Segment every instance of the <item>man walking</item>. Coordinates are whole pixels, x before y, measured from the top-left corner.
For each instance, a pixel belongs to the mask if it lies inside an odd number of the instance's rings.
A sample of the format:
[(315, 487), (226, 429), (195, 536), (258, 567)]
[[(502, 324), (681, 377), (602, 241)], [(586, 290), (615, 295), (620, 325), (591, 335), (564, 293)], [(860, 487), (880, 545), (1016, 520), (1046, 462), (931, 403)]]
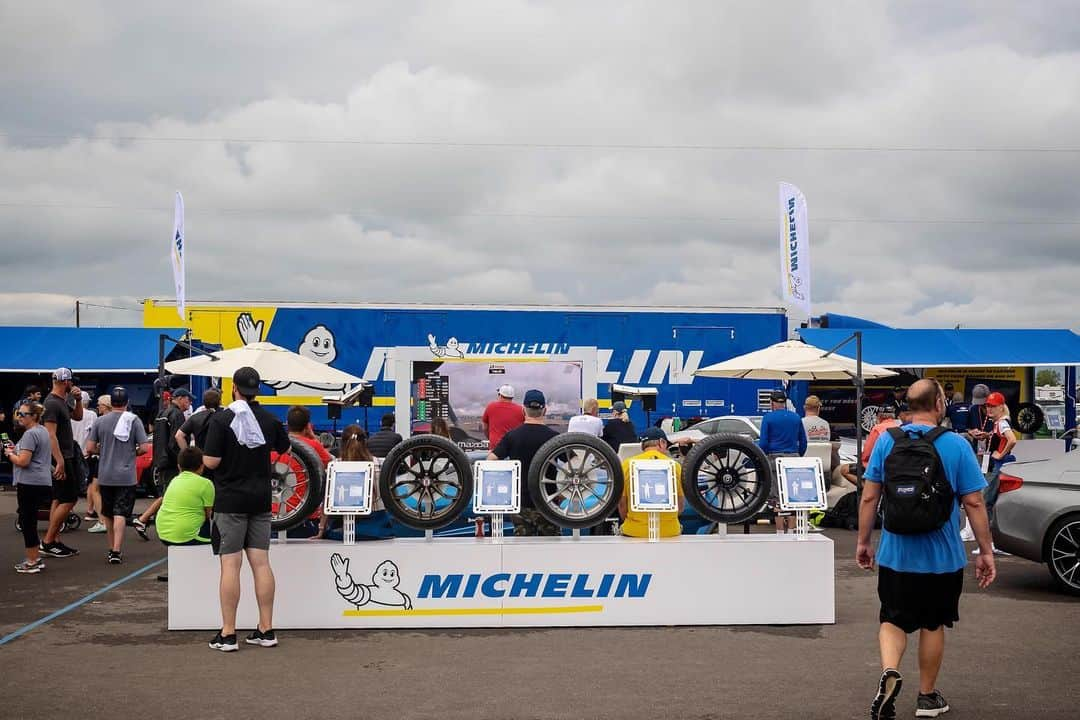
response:
[(59, 533), (65, 519), (76, 503), (81, 482), (80, 471), (81, 464), (75, 456), (75, 446), (71, 420), (82, 420), (81, 390), (74, 386), (74, 379), (70, 369), (62, 367), (53, 372), (51, 393), (45, 399), (42, 421), (50, 436), (53, 464), (53, 498), (48, 529), (40, 547), (41, 552), (52, 557), (63, 558), (78, 555), (78, 550), (68, 547), (59, 541)]
[[(883, 497), (884, 524), (877, 551), (880, 620), (879, 641), (882, 671), (870, 715), (873, 720), (895, 718), (895, 703), (903, 681), (898, 669), (910, 634), (919, 631), (919, 690), (916, 717), (936, 717), (951, 709), (935, 685), (943, 657), (946, 628), (959, 619), (958, 608), (967, 556), (959, 533), (959, 508), (954, 498), (959, 495), (982, 551), (976, 560), (976, 577), (980, 588), (987, 588), (996, 577), (988, 518), (981, 491), (986, 485), (970, 447), (961, 436), (938, 428), (947, 407), (944, 392), (936, 380), (922, 379), (910, 386), (907, 394), (912, 422), (882, 435), (876, 443), (867, 468), (859, 514), (859, 531), (856, 560), (861, 569), (874, 569), (875, 553), (870, 541), (879, 501)], [(916, 512), (922, 519), (943, 508), (948, 517), (938, 528), (916, 533), (911, 525)], [(943, 474), (954, 494), (921, 491), (917, 478), (938, 479)], [(910, 480), (909, 457), (927, 457), (915, 466), (916, 479)], [(917, 491), (922, 505), (912, 505), (904, 496), (911, 496), (911, 487)], [(937, 456), (926, 455), (925, 442), (930, 443)], [(918, 448), (906, 438), (921, 442)], [(939, 488), (939, 484), (926, 484), (927, 488)], [(896, 517), (896, 531), (890, 528)]]
[(483, 430), (487, 434), (489, 442), (489, 450), (493, 450), (499, 443), (505, 434), (522, 425), (525, 420), (524, 407), (513, 402), (515, 391), (512, 385), (504, 384), (498, 388), (497, 399), (487, 405), (482, 415), (481, 421)]
[[(770, 395), (771, 411), (763, 417), (758, 445), (768, 456), (770, 463), (770, 472), (774, 474), (772, 485), (770, 491), (770, 503), (774, 508), (778, 507), (779, 498), (778, 489), (778, 479), (775, 475), (775, 460), (780, 457), (795, 457), (804, 455), (807, 447), (807, 436), (801, 418), (795, 413), (787, 408), (787, 394), (781, 390), (773, 390)], [(776, 512), (776, 533), (782, 534), (789, 529), (793, 531), (795, 526), (795, 518), (791, 512)]]
[(274, 415), (260, 406), (255, 400), (260, 384), (259, 374), (253, 367), (241, 367), (233, 375), (233, 403), (211, 417), (203, 460), (206, 467), (214, 470), (215, 497), (211, 533), (212, 548), (220, 560), (220, 600), (223, 627), (208, 644), (210, 648), (226, 652), (239, 650), (236, 635), (236, 615), (240, 597), (240, 571), (245, 553), (252, 571), (259, 612), (258, 627), (245, 639), (248, 644), (270, 647), (278, 645), (272, 622), (275, 582), (269, 559), (271, 527), (271, 451), (283, 454), (290, 450), (290, 442), (283, 426)]
[(111, 564), (122, 564), (121, 546), (127, 519), (132, 515), (137, 481), (135, 462), (136, 456), (149, 452), (150, 446), (143, 424), (135, 414), (128, 411), (128, 396), (124, 387), (115, 387), (110, 394), (111, 411), (97, 419), (92, 428), (87, 444), (88, 451), (99, 455), (98, 481), (101, 498), (100, 514), (106, 527), (109, 549), (106, 560)]

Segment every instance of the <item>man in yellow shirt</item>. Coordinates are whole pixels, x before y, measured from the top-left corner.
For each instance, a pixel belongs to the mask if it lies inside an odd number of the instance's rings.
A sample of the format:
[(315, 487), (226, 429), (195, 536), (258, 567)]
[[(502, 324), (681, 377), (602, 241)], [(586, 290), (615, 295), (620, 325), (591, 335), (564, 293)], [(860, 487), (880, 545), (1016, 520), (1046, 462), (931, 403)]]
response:
[[(671, 460), (668, 452), (669, 442), (665, 433), (657, 427), (647, 429), (642, 436), (641, 445), (643, 452), (622, 462), (624, 482), (624, 491), (618, 507), (619, 513), (622, 520), (621, 533), (626, 536), (644, 538), (648, 537), (648, 514), (629, 510), (629, 497), (631, 480), (630, 463), (635, 460)], [(660, 512), (660, 537), (673, 537), (682, 534), (677, 511)], [(679, 512), (684, 506), (680, 482), (681, 476), (681, 465), (675, 464), (675, 487)]]

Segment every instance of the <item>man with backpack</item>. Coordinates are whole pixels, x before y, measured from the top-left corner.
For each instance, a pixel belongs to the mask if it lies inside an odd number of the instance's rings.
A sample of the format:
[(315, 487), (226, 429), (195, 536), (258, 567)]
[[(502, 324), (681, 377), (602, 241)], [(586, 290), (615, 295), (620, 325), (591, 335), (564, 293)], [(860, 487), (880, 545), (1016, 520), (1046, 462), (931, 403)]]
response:
[(936, 380), (922, 379), (911, 386), (907, 394), (912, 420), (900, 428), (891, 428), (878, 439), (867, 467), (860, 510), (856, 561), (862, 569), (872, 570), (876, 554), (870, 542), (880, 499), (883, 527), (876, 555), (879, 568), (878, 591), (881, 604), (879, 640), (882, 668), (877, 694), (871, 706), (871, 719), (895, 718), (895, 702), (903, 681), (897, 669), (907, 645), (907, 635), (919, 630), (920, 681), (915, 717), (936, 717), (948, 711), (950, 706), (935, 686), (944, 651), (945, 629), (959, 619), (958, 608), (967, 556), (959, 534), (959, 501), (964, 505), (982, 552), (976, 559), (976, 578), (981, 589), (989, 586), (996, 578), (988, 519), (982, 493), (986, 484), (972, 450), (962, 437), (939, 427), (947, 406), (944, 391)]

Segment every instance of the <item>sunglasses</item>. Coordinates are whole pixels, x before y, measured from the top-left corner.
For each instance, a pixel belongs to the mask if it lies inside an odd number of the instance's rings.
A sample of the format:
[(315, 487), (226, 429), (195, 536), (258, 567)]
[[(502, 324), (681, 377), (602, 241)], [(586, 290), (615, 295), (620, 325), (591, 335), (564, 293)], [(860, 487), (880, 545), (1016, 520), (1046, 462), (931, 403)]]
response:
[(26, 412), (18, 411), (15, 413), (16, 417), (29, 417), (34, 416), (34, 414), (29, 412)]

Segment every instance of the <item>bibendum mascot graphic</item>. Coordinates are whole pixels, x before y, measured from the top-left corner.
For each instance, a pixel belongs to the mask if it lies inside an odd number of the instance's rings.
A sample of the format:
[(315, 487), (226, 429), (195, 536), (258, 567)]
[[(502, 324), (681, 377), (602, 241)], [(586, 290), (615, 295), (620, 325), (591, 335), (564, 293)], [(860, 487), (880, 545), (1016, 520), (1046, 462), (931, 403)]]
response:
[(459, 358), (465, 358), (464, 351), (456, 337), (450, 337), (447, 341), (445, 345), (438, 345), (436, 337), (432, 334), (428, 334), (429, 349), (435, 357), (442, 358), (448, 357)]
[[(320, 324), (310, 329), (299, 343), (296, 351), (299, 355), (323, 364), (331, 365), (337, 357), (337, 344), (334, 334), (327, 326)], [(264, 384), (276, 390), (277, 395), (311, 395), (312, 391), (325, 392), (345, 392), (349, 387), (344, 385), (274, 381), (264, 381)], [(264, 320), (255, 321), (250, 313), (241, 313), (237, 319), (237, 331), (244, 345), (262, 341), (265, 328)]]
[(371, 584), (360, 584), (355, 582), (349, 572), (349, 560), (334, 552), (329, 560), (335, 576), (336, 588), (341, 597), (358, 609), (362, 607), (371, 605), (412, 610), (412, 602), (409, 596), (397, 589), (400, 583), (398, 567), (390, 560), (383, 561), (376, 567), (371, 579)]

